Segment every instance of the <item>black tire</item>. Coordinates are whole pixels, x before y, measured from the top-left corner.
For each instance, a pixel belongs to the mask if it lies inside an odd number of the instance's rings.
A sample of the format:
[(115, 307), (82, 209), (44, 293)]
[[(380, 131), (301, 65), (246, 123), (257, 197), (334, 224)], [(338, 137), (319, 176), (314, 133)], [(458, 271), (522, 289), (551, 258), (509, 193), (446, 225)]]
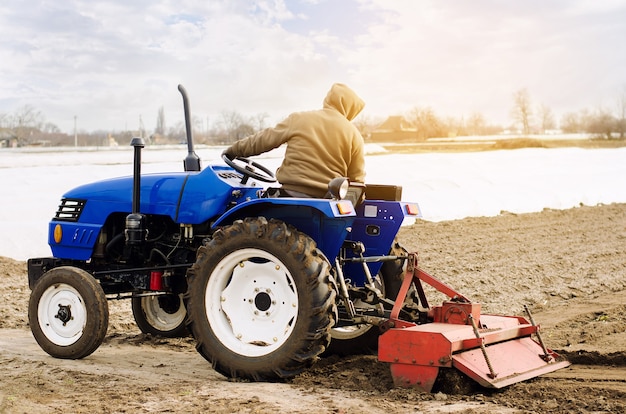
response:
[(169, 338), (179, 338), (188, 336), (189, 333), (186, 327), (186, 311), (184, 306), (182, 294), (178, 295), (174, 294), (167, 294), (163, 295), (134, 297), (131, 300), (132, 311), (136, 323), (142, 333)]
[[(377, 326), (365, 324), (342, 327), (336, 327), (331, 330), (331, 342), (325, 355), (333, 354), (342, 356), (368, 354), (373, 354), (377, 352), (378, 346), (378, 338), (381, 332)], [(395, 300), (401, 287), (403, 280), (403, 267), (405, 260), (400, 260), (387, 261), (383, 263), (379, 272), (376, 276), (377, 287), (381, 292), (385, 298)], [(406, 250), (401, 247), (399, 243), (395, 242), (390, 250), (389, 255), (401, 255), (406, 254)]]
[[(395, 301), (404, 280), (404, 276), (406, 260), (398, 259), (396, 260), (383, 262), (380, 272), (383, 277), (385, 288), (386, 298), (390, 299)], [(389, 254), (389, 255), (396, 256), (402, 256), (407, 254), (407, 250), (400, 245), (396, 240), (391, 248)]]
[(102, 288), (96, 279), (86, 271), (73, 267), (58, 267), (47, 272), (38, 280), (31, 293), (28, 310), (29, 324), (34, 337), (42, 349), (53, 357), (65, 359), (78, 359), (86, 357), (92, 353), (100, 346), (107, 332), (109, 315), (106, 297)]
[(203, 357), (212, 363), (215, 370), (227, 377), (259, 381), (274, 381), (293, 377), (312, 365), (330, 342), (330, 328), (334, 324), (335, 294), (329, 272), (330, 265), (311, 238), (280, 221), (261, 218), (239, 220), (215, 233), (210, 241), (198, 249), (196, 262), (188, 271), (188, 290), (184, 298), (188, 314), (188, 328), (197, 342), (196, 348)]

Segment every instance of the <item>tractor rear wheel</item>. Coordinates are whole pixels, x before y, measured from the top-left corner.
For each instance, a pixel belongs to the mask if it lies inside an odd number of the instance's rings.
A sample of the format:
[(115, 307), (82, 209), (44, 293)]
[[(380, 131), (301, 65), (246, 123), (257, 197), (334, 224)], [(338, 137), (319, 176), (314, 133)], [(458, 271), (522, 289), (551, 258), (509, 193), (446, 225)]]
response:
[(188, 332), (185, 324), (186, 314), (182, 294), (178, 295), (174, 294), (167, 294), (163, 295), (134, 297), (131, 300), (132, 304), (132, 310), (135, 321), (142, 333), (169, 338), (178, 338), (188, 336)]
[(38, 280), (31, 293), (28, 308), (29, 324), (34, 337), (42, 349), (53, 357), (67, 359), (78, 359), (86, 357), (92, 353), (100, 346), (107, 332), (109, 315), (106, 297), (102, 288), (96, 279), (87, 272), (79, 268), (63, 266), (55, 268), (47, 272)]
[(328, 345), (335, 312), (335, 290), (330, 279), (329, 264), (312, 239), (283, 222), (260, 217), (239, 220), (215, 233), (212, 239), (198, 249), (196, 262), (188, 271), (188, 290), (184, 298), (188, 314), (188, 327), (197, 342), (197, 349), (203, 357), (212, 363), (214, 368), (224, 376), (259, 381), (271, 381), (293, 377), (313, 364)]

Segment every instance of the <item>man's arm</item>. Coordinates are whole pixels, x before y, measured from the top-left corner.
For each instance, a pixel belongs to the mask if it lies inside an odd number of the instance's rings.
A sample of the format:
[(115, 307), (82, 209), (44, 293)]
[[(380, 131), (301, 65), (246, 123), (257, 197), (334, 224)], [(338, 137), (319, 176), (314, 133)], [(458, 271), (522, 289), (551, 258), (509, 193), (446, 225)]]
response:
[(255, 134), (242, 139), (236, 142), (224, 151), (224, 153), (234, 157), (247, 157), (262, 154), (280, 146), (288, 140), (290, 136), (289, 131), (289, 117), (286, 120), (281, 122), (272, 128), (267, 128)]

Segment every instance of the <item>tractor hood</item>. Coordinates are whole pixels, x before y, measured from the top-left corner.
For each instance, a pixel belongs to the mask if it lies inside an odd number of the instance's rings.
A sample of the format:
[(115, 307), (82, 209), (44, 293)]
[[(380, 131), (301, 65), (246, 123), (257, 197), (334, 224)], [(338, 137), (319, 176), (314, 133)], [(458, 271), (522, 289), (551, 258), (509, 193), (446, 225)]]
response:
[[(229, 196), (231, 186), (217, 177), (210, 167), (201, 172), (190, 172), (147, 174), (141, 176), (140, 197), (140, 213), (170, 216), (174, 222), (196, 224), (203, 222), (225, 211), (226, 200)], [(100, 181), (80, 186), (73, 189), (64, 194), (63, 198), (68, 199), (83, 200), (85, 204), (79, 221), (95, 224), (102, 224), (111, 213), (118, 212), (128, 213), (132, 212), (133, 176), (128, 176)]]

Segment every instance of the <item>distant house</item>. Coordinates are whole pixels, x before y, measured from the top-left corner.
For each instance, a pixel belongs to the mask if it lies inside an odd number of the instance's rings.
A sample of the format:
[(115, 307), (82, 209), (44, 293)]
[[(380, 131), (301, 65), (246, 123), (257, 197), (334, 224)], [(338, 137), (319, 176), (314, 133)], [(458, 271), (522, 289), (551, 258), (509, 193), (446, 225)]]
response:
[(374, 142), (413, 142), (419, 139), (416, 128), (406, 121), (403, 116), (389, 116), (386, 120), (372, 131), (370, 140)]
[(18, 142), (17, 138), (11, 131), (7, 130), (0, 130), (0, 148), (7, 148), (7, 147), (11, 148), (16, 147), (18, 146)]

